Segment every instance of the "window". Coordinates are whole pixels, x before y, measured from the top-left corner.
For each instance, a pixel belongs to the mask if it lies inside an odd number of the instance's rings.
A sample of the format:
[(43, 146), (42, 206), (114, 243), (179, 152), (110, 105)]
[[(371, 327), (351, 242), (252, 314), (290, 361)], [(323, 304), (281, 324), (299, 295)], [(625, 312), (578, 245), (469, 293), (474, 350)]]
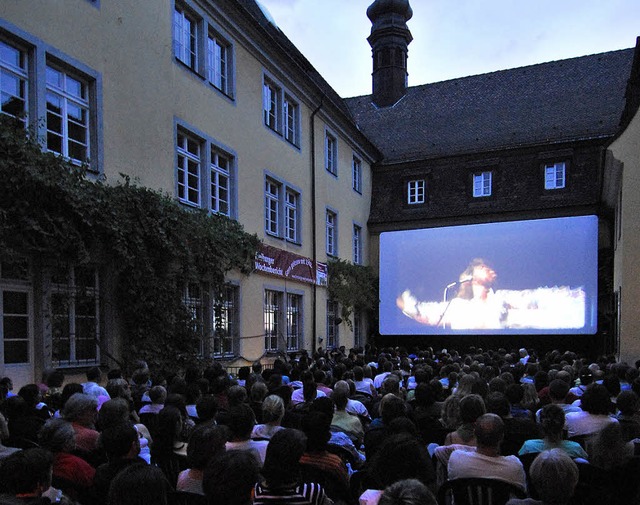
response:
[(283, 107), (284, 109), (284, 131), (285, 139), (292, 144), (298, 146), (299, 144), (299, 106), (290, 96), (285, 94)]
[(334, 136), (327, 132), (325, 134), (325, 166), (327, 171), (336, 176), (337, 176), (337, 140)]
[(221, 357), (234, 355), (236, 343), (239, 337), (239, 309), (238, 305), (239, 295), (239, 287), (231, 284), (226, 284), (223, 288), (222, 292), (218, 298), (214, 302), (212, 314), (213, 316), (212, 333), (210, 353), (215, 357)]
[(479, 173), (473, 175), (473, 197), (486, 197), (491, 196), (492, 192), (492, 172), (488, 171)]
[(300, 233), (299, 229), (300, 223), (299, 217), (300, 205), (300, 194), (291, 187), (271, 177), (267, 177), (265, 181), (265, 231), (269, 235), (281, 238), (293, 243), (300, 243)]
[(89, 146), (89, 113), (88, 86), (86, 82), (73, 76), (66, 72), (48, 65), (46, 69), (47, 107), (46, 124), (47, 128), (47, 149), (79, 163), (88, 162)]
[(359, 309), (354, 309), (353, 314), (353, 323), (354, 345), (355, 348), (359, 348), (363, 347), (364, 342), (363, 341), (364, 333), (362, 311)]
[(282, 305), (282, 293), (277, 291), (269, 290), (265, 290), (264, 299), (264, 317), (265, 339), (265, 351), (273, 351), (278, 350), (278, 338), (281, 333)]
[(207, 299), (206, 301), (207, 291), (206, 286), (198, 283), (191, 283), (186, 286), (183, 298), (183, 302), (190, 316), (191, 329), (198, 338), (199, 342), (199, 355), (204, 355), (205, 350), (204, 345), (205, 336), (207, 331), (205, 313), (207, 305)]
[(353, 264), (362, 264), (362, 229), (360, 226), (353, 224)]
[(174, 37), (173, 41), (174, 55), (177, 59), (196, 72), (198, 63), (198, 28), (196, 18), (182, 7), (176, 3), (174, 14)]
[(26, 52), (19, 49), (0, 40), (0, 113), (22, 119), (20, 120), (25, 121), (27, 112), (28, 84), (27, 63), (27, 57)]
[(297, 230), (298, 228), (298, 194), (287, 188), (285, 202), (285, 239), (291, 242), (298, 242)]
[(280, 132), (281, 96), (281, 89), (269, 80), (265, 78), (263, 86), (263, 108), (264, 124), (276, 132)]
[(326, 251), (327, 255), (333, 256), (337, 256), (337, 214), (327, 209), (326, 214)]
[(8, 289), (0, 289), (0, 337), (2, 337), (3, 346), (2, 353), (4, 364), (30, 363), (31, 359), (30, 341), (31, 341), (30, 331), (31, 323), (29, 293), (23, 290), (7, 288)]
[(556, 162), (558, 163), (549, 164), (545, 165), (545, 190), (561, 189), (565, 187), (565, 162)]
[(92, 268), (71, 267), (54, 273), (52, 277), (52, 288), (50, 301), (52, 328), (52, 361), (59, 366), (66, 365), (80, 365), (95, 364), (99, 362), (99, 349), (97, 344), (100, 338), (99, 315), (100, 307), (98, 294), (99, 290), (98, 277), (96, 270)]
[(412, 180), (407, 183), (407, 202), (411, 205), (416, 204), (420, 204), (425, 202), (426, 184), (424, 179), (420, 180)]
[(212, 212), (230, 216), (230, 168), (231, 162), (228, 156), (214, 148), (211, 151), (210, 176), (210, 209)]
[(302, 341), (302, 295), (287, 293), (287, 312), (286, 316), (287, 320), (287, 351), (291, 351), (300, 349)]
[(352, 187), (355, 192), (362, 194), (362, 163), (360, 159), (354, 155), (352, 162)]
[(230, 71), (231, 49), (229, 44), (217, 34), (210, 31), (207, 40), (207, 73), (208, 81), (217, 89), (228, 95), (230, 94)]
[(197, 139), (188, 135), (182, 131), (178, 131), (176, 143), (177, 159), (177, 176), (178, 198), (181, 202), (192, 205), (199, 206), (200, 202), (201, 157), (201, 142)]
[(326, 349), (337, 348), (339, 344), (339, 322), (341, 322), (338, 317), (338, 312), (339, 308), (337, 302), (331, 300), (327, 300), (326, 316), (327, 320), (327, 336)]

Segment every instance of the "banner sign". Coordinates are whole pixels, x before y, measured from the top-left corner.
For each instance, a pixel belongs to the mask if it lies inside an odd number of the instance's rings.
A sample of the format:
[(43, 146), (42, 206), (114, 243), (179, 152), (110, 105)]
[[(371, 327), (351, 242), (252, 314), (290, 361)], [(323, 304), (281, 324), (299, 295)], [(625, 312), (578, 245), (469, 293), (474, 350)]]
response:
[(296, 254), (263, 244), (256, 255), (255, 260), (255, 269), (260, 272), (278, 277), (312, 284), (316, 283), (325, 287), (327, 283), (327, 264), (316, 262), (315, 269), (313, 260)]

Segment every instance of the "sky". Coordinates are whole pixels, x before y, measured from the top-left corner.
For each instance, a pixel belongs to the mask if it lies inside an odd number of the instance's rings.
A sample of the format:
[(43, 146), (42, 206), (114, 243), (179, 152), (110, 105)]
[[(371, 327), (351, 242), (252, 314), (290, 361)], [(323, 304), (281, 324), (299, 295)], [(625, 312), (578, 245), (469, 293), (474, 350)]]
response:
[[(632, 47), (640, 33), (640, 0), (410, 0), (414, 15), (407, 23), (413, 37), (409, 50), (408, 69), (410, 86), (424, 84), (511, 68)], [(371, 94), (371, 49), (366, 39), (370, 33), (371, 23), (366, 16), (366, 9), (374, 0), (258, 0), (269, 11), (279, 27), (342, 97)]]

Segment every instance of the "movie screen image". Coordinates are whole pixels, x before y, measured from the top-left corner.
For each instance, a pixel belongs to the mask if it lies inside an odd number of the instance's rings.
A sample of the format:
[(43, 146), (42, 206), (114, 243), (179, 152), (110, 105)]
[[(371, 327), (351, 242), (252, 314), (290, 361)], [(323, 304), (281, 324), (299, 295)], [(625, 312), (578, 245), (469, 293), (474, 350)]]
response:
[(580, 216), (387, 232), (380, 234), (380, 334), (387, 335), (526, 334), (594, 334), (597, 329), (597, 286), (598, 222), (596, 216)]

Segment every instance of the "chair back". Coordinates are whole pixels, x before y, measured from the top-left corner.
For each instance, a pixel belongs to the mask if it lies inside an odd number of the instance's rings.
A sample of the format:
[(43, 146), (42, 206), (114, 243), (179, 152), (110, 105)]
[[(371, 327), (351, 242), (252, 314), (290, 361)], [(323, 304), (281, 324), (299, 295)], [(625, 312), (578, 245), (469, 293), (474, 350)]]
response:
[(463, 478), (448, 481), (439, 488), (438, 495), (438, 504), (443, 505), (451, 503), (450, 498), (453, 497), (455, 505), (505, 505), (508, 500), (514, 496), (520, 498), (526, 497), (524, 491), (512, 484), (502, 481), (494, 479), (472, 478)]

